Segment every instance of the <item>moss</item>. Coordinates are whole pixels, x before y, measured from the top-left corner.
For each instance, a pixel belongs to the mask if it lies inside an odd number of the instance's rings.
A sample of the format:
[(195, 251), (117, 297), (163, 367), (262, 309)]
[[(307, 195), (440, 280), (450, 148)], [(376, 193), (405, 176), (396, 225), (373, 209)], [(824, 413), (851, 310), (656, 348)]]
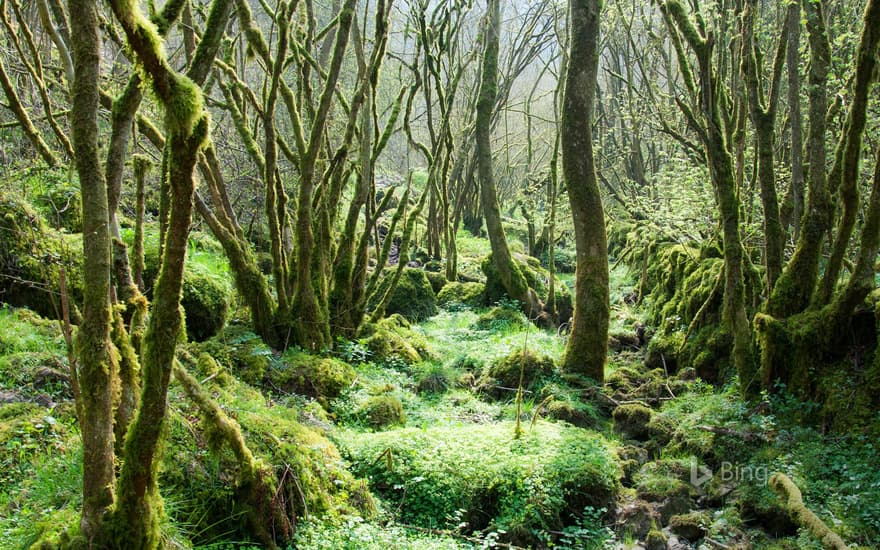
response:
[(487, 312), (480, 315), (472, 327), (478, 330), (486, 330), (502, 332), (507, 331), (511, 331), (523, 328), (529, 325), (528, 320), (521, 311), (504, 306), (496, 306)]
[[(391, 295), (390, 300), (385, 310), (386, 314), (399, 314), (410, 321), (419, 322), (437, 313), (436, 296), (431, 284), (424, 271), (420, 269), (406, 267), (403, 271), (398, 282)], [(374, 295), (381, 297), (391, 283), (393, 273), (396, 268), (390, 268), (385, 271)], [(372, 308), (376, 306), (375, 302), (367, 305)]]
[[(299, 423), (297, 409), (275, 406), (256, 390), (231, 379), (225, 384), (219, 384), (219, 376), (201, 384), (225, 413), (240, 426), (240, 433), (252, 453), (256, 464), (271, 475), (277, 502), (290, 520), (296, 522), (307, 516), (334, 518), (348, 514), (357, 514), (369, 519), (375, 512), (375, 504), (364, 482), (354, 478), (345, 467), (335, 446), (320, 432)], [(161, 482), (163, 494), (176, 505), (168, 512), (175, 524), (188, 526), (192, 544), (196, 546), (211, 544), (219, 540), (253, 540), (255, 532), (248, 518), (253, 511), (247, 499), (248, 489), (241, 463), (227, 444), (207, 446), (212, 427), (202, 419), (202, 411), (181, 395), (179, 386), (172, 386), (170, 397), (181, 413), (170, 416), (167, 449), (164, 455)], [(279, 543), (285, 536), (278, 531)], [(272, 525), (267, 516), (265, 526)], [(203, 365), (212, 370), (218, 366)], [(200, 376), (206, 373), (197, 367)]]
[(433, 354), (424, 335), (412, 329), (410, 324), (402, 315), (396, 314), (375, 323), (365, 323), (360, 329), (358, 335), (359, 341), (370, 350), (375, 359), (382, 360), (397, 358), (411, 364), (417, 363), (432, 358)]
[(696, 489), (690, 484), (691, 466), (691, 459), (660, 459), (656, 461), (645, 463), (633, 477), (637, 493), (640, 498), (655, 502), (660, 502), (669, 499), (690, 499), (696, 496)]
[(800, 525), (809, 530), (811, 534), (821, 541), (824, 547), (835, 550), (844, 550), (850, 547), (817, 516), (805, 506), (800, 489), (794, 483), (786, 474), (776, 472), (770, 477), (768, 484), (780, 498), (784, 499), (788, 508)]
[(687, 514), (675, 515), (670, 518), (669, 525), (671, 531), (691, 542), (695, 542), (702, 538), (706, 534), (708, 525), (712, 522), (709, 517), (705, 512), (692, 512)]
[(619, 433), (623, 437), (627, 439), (640, 440), (644, 440), (649, 437), (649, 433), (648, 425), (653, 415), (653, 411), (644, 405), (636, 404), (624, 404), (614, 409), (613, 415), (613, 427), (615, 432)]
[(437, 302), (442, 307), (449, 307), (454, 304), (459, 304), (470, 307), (480, 307), (486, 304), (485, 297), (485, 284), (474, 282), (448, 282), (439, 292), (437, 296)]
[[(614, 457), (613, 446), (600, 435), (563, 424), (539, 421), (519, 439), (512, 438), (514, 423), (449, 425), (440, 427), (398, 429), (377, 433), (349, 433), (339, 441), (344, 454), (357, 474), (369, 478), (375, 490), (390, 502), (400, 503), (399, 514), (401, 523), (432, 528), (456, 528), (460, 521), (468, 522), (467, 533), (487, 529), (507, 532), (500, 540), (513, 542), (515, 535), (518, 546), (543, 547), (534, 534), (549, 529), (558, 531), (575, 521), (573, 512), (590, 506), (596, 509), (613, 507), (620, 473)], [(437, 518), (457, 518), (440, 524)]]
[(283, 355), (282, 361), (270, 368), (268, 372), (268, 379), (272, 387), (287, 392), (291, 392), (309, 396), (317, 399), (325, 405), (332, 399), (337, 397), (352, 384), (356, 376), (354, 369), (348, 364), (338, 359), (313, 355), (300, 350), (290, 350)]
[(396, 397), (389, 395), (379, 395), (370, 398), (361, 408), (360, 413), (368, 425), (375, 429), (383, 428), (396, 425), (405, 425), (406, 418), (401, 401)]

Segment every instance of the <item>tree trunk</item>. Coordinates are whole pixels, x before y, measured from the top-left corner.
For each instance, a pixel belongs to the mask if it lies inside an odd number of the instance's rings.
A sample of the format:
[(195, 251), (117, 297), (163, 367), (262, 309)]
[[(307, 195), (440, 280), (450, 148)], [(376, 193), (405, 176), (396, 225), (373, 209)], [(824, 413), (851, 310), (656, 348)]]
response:
[(607, 247), (602, 202), (597, 181), (593, 152), (591, 123), (598, 68), (598, 45), (600, 4), (598, 0), (571, 0), (569, 4), (570, 16), (570, 51), (569, 58), (578, 62), (568, 64), (563, 99), (561, 130), (561, 140), (563, 172), (573, 216), (577, 259), (573, 318), (570, 333), (561, 366), (565, 370), (585, 375), (602, 384), (604, 378), (610, 309)]
[(78, 373), (82, 403), (81, 427), (83, 443), (83, 507), (80, 529), (91, 545), (101, 534), (104, 518), (109, 507), (113, 504), (114, 470), (112, 392), (116, 366), (110, 343), (111, 313), (109, 300), (111, 256), (107, 191), (99, 159), (97, 110), (99, 99), (98, 88), (100, 53), (97, 7), (93, 0), (70, 0), (70, 11), (78, 15), (71, 19), (71, 40), (75, 75), (71, 92), (73, 100), (71, 121), (76, 165), (81, 187), (84, 241), (83, 280), (84, 293), (82, 318), (77, 335)]

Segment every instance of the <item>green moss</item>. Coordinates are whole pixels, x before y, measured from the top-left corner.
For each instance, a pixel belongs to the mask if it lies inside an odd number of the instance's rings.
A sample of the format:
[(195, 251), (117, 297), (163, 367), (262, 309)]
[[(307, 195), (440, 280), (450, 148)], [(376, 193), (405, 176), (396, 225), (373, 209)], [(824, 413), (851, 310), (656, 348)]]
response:
[[(408, 320), (414, 322), (419, 322), (437, 313), (436, 296), (429, 280), (424, 270), (406, 267), (403, 271), (386, 308), (386, 314), (400, 314)], [(396, 268), (385, 269), (382, 280), (378, 286), (375, 295), (380, 297), (384, 295), (386, 290), (391, 283), (393, 273)], [(378, 304), (367, 304), (372, 308)]]
[(406, 421), (406, 416), (400, 399), (390, 395), (379, 395), (370, 398), (362, 407), (359, 414), (363, 417), (367, 424), (373, 428), (378, 429), (398, 425), (405, 425)]
[(509, 354), (490, 365), (481, 381), (481, 385), (488, 394), (496, 398), (511, 397), (515, 395), (514, 391), (521, 386), (525, 390), (531, 391), (536, 389), (555, 371), (555, 364), (550, 356), (540, 356), (529, 349), (520, 349)]
[(678, 498), (689, 499), (696, 496), (695, 488), (690, 484), (691, 466), (695, 459), (683, 458), (676, 458), (672, 459), (660, 459), (644, 464), (632, 478), (639, 498), (655, 502)]
[(649, 437), (649, 433), (648, 425), (653, 415), (653, 411), (644, 405), (636, 404), (624, 404), (614, 409), (613, 415), (613, 427), (615, 432), (619, 433), (623, 437), (627, 439), (644, 440)]
[(360, 329), (358, 335), (359, 341), (369, 349), (376, 360), (387, 360), (396, 358), (412, 364), (427, 360), (433, 356), (427, 340), (424, 335), (412, 329), (410, 324), (402, 315), (396, 314), (375, 323), (365, 323)]
[(485, 305), (485, 287), (482, 283), (470, 282), (448, 282), (439, 292), (437, 296), (437, 302), (442, 307), (449, 307), (458, 304), (475, 308)]
[(435, 295), (441, 292), (443, 288), (445, 288), (449, 282), (446, 278), (445, 274), (431, 271), (427, 270), (427, 266), (426, 265), (425, 275), (429, 281), (433, 290)]
[[(256, 390), (233, 379), (222, 385), (215, 377), (203, 384), (204, 388), (240, 426), (242, 435), (256, 461), (274, 474), (274, 486), (277, 493), (277, 502), (290, 519), (295, 520), (308, 516), (332, 519), (346, 514), (358, 514), (368, 518), (375, 513), (375, 504), (364, 482), (355, 479), (345, 467), (335, 446), (319, 432), (300, 423), (296, 408), (275, 406)], [(172, 386), (171, 397), (180, 413), (170, 416), (167, 449), (163, 458), (161, 486), (167, 501), (176, 503), (168, 512), (174, 524), (187, 526), (192, 544), (196, 546), (214, 543), (218, 540), (253, 540), (254, 533), (249, 523), (248, 487), (242, 483), (242, 465), (227, 445), (208, 446), (212, 426), (205, 422), (198, 408), (181, 394), (178, 387)], [(217, 369), (203, 358), (197, 371), (200, 376), (206, 375), (202, 368)], [(278, 542), (284, 542), (284, 534), (278, 532)], [(272, 522), (267, 516), (266, 526)]]
[[(184, 276), (181, 303), (185, 312), (186, 330), (189, 338), (196, 341), (203, 341), (217, 334), (223, 327), (227, 320), (232, 299), (232, 287), (227, 263), (217, 243), (203, 234), (194, 234), (191, 240)], [(159, 261), (157, 235), (151, 235), (150, 241), (145, 245), (144, 276), (147, 297), (152, 297), (153, 285), (158, 274)]]
[(356, 377), (354, 369), (348, 364), (338, 359), (313, 355), (297, 349), (291, 349), (284, 354), (281, 361), (268, 370), (268, 378), (272, 387), (287, 392), (291, 392), (312, 397), (325, 404), (331, 399), (338, 397), (342, 391), (350, 386)]
[(592, 429), (596, 428), (599, 422), (598, 416), (594, 408), (578, 401), (566, 400), (554, 400), (547, 405), (547, 413), (550, 418), (561, 420), (578, 427)]

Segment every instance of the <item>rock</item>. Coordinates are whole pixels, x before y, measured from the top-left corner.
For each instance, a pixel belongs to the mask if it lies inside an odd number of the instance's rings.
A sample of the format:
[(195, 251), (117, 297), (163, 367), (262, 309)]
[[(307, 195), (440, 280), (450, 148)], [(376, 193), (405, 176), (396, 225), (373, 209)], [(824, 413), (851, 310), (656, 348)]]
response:
[(666, 546), (666, 550), (691, 550), (691, 546), (686, 543), (681, 541), (678, 536), (672, 535), (668, 538)]
[(626, 504), (617, 509), (616, 513), (617, 519), (616, 523), (618, 531), (631, 533), (631, 535), (640, 539), (644, 537), (652, 530), (659, 519), (659, 515), (651, 504), (643, 500), (637, 500)]
[(5, 390), (0, 390), (0, 404), (15, 403), (25, 401), (24, 397), (17, 393), (17, 392)]
[(691, 499), (683, 496), (673, 496), (665, 499), (655, 507), (660, 515), (662, 525), (668, 525), (671, 518), (676, 515), (687, 514), (692, 508), (693, 504)]

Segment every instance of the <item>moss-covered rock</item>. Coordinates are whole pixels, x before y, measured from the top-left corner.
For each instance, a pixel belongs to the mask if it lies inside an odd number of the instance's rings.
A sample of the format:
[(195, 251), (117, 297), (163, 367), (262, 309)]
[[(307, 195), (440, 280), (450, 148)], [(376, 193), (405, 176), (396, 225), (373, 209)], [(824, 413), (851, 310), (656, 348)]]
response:
[(689, 483), (691, 472), (691, 461), (687, 459), (660, 459), (645, 464), (633, 477), (636, 490), (639, 497), (652, 502), (662, 502), (676, 498), (690, 499), (696, 496), (696, 488)]
[(275, 354), (262, 340), (247, 327), (239, 325), (230, 325), (225, 328), (216, 336), (197, 346), (198, 352), (208, 354), (239, 380), (257, 387), (263, 384), (267, 371), (275, 359)]
[(657, 529), (652, 529), (647, 534), (645, 538), (645, 550), (665, 550), (667, 547), (667, 537), (663, 532)]
[(505, 306), (497, 306), (480, 315), (472, 328), (479, 330), (486, 330), (498, 332), (505, 332), (520, 329), (525, 327), (530, 323), (521, 311)]
[(491, 364), (484, 373), (480, 381), (480, 386), (490, 396), (497, 399), (509, 397), (513, 397), (517, 388), (521, 385), (524, 390), (532, 391), (540, 387), (555, 370), (555, 366), (551, 357), (541, 356), (528, 349), (521, 349), (515, 351)]
[(437, 296), (437, 302), (442, 307), (448, 307), (454, 304), (459, 304), (470, 307), (480, 307), (485, 305), (485, 284), (474, 282), (448, 282), (439, 292)]
[(405, 425), (406, 421), (406, 416), (400, 399), (391, 395), (384, 394), (382, 395), (374, 396), (365, 402), (361, 408), (360, 414), (368, 425), (375, 429), (398, 425)]
[(449, 282), (446, 277), (444, 273), (439, 272), (429, 271), (426, 269), (424, 273), (430, 283), (435, 295), (439, 293)]
[(358, 335), (359, 341), (369, 349), (374, 359), (381, 360), (398, 359), (408, 363), (413, 364), (432, 358), (433, 354), (427, 340), (424, 335), (412, 329), (410, 324), (401, 314), (396, 314), (374, 323), (366, 323), (361, 326)]
[[(548, 287), (550, 275), (540, 264), (539, 260), (530, 256), (519, 254), (514, 254), (513, 260), (524, 276), (529, 287), (533, 289), (541, 300), (546, 303), (548, 296)], [(507, 293), (499, 277), (490, 255), (481, 260), (481, 268), (486, 277), (485, 290), (485, 301), (489, 304), (499, 302), (507, 297)], [(556, 297), (556, 309), (560, 322), (566, 322), (572, 315), (572, 296), (570, 290), (561, 280), (557, 279), (554, 286)]]
[(58, 296), (60, 289), (59, 274), (63, 267), (66, 271), (68, 294), (74, 305), (82, 300), (82, 240), (80, 235), (64, 235), (48, 226), (41, 214), (26, 201), (10, 193), (0, 192), (0, 296), (4, 302), (17, 307), (27, 307), (46, 317), (56, 317), (60, 307)]
[[(408, 320), (414, 322), (419, 322), (437, 313), (436, 296), (431, 284), (423, 269), (405, 267), (385, 309), (386, 314), (400, 314)], [(382, 280), (379, 284), (376, 295), (381, 298), (391, 283), (396, 268), (389, 268), (384, 271)], [(369, 303), (369, 307), (375, 307), (377, 303)]]
[(613, 427), (615, 432), (619, 433), (623, 437), (627, 439), (640, 440), (645, 440), (649, 437), (649, 433), (648, 425), (653, 415), (653, 411), (649, 408), (639, 404), (624, 404), (614, 409), (613, 415)]
[(708, 526), (711, 524), (711, 518), (704, 512), (691, 512), (691, 513), (673, 516), (668, 523), (671, 531), (676, 534), (691, 542), (695, 542), (702, 538), (706, 534)]
[(591, 407), (581, 402), (569, 400), (553, 400), (547, 406), (547, 415), (551, 418), (564, 421), (577, 427), (594, 429), (598, 424), (598, 418), (595, 410)]
[(280, 361), (272, 365), (268, 372), (268, 378), (273, 388), (277, 388), (283, 391), (305, 395), (315, 398), (326, 405), (329, 400), (337, 397), (352, 384), (356, 376), (354, 369), (348, 364), (336, 358), (316, 356), (294, 348), (285, 353)]

